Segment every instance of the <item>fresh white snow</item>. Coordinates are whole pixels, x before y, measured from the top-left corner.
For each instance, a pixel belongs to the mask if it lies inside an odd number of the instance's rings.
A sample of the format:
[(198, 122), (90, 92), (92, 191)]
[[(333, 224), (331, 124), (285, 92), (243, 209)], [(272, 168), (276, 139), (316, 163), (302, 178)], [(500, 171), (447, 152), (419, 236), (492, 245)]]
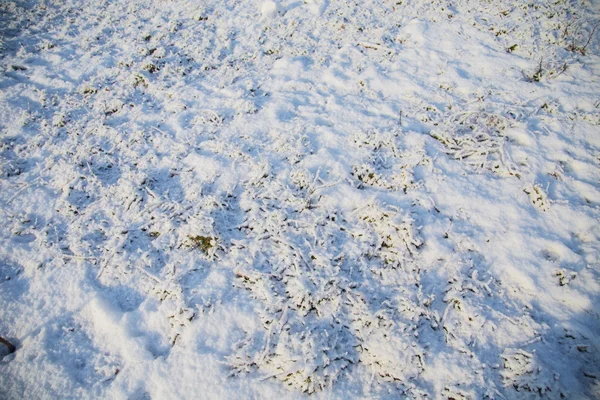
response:
[(18, 347), (12, 354), (0, 343), (0, 398), (222, 399), (279, 398), (600, 399), (600, 2), (591, 0), (436, 0), (432, 1), (344, 0), (132, 0), (17, 0), (0, 2), (0, 335)]

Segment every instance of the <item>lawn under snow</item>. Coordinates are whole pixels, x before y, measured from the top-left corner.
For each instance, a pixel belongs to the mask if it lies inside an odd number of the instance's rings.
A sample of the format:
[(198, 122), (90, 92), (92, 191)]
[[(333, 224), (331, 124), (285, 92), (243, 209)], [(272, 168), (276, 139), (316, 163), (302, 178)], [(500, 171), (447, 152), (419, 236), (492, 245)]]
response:
[(11, 355), (0, 343), (0, 398), (220, 399), (313, 398), (591, 399), (600, 397), (600, 5), (597, 0), (391, 0), (120, 0), (2, 0), (0, 8), (0, 335), (18, 347)]

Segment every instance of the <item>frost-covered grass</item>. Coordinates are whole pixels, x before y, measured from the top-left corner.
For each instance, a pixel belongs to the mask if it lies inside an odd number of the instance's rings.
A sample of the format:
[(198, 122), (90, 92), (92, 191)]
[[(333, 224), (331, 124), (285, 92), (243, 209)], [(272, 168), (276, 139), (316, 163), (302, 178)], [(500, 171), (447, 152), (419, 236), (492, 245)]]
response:
[(381, 398), (528, 399), (594, 398), (600, 396), (600, 278), (600, 61), (599, 4), (595, 1), (438, 0), (434, 1), (235, 0), (33, 1), (0, 2), (0, 335), (18, 347), (12, 355), (0, 344), (0, 398), (89, 398)]

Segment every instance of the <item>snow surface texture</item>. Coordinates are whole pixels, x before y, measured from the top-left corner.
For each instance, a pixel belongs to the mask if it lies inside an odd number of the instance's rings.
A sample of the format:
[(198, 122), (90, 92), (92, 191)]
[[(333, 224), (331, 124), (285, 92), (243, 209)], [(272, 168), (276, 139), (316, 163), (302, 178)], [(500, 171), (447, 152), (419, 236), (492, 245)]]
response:
[(598, 1), (445, 0), (425, 1), (329, 0), (81, 1), (0, 1), (0, 334), (18, 347), (14, 354), (0, 353), (0, 398), (127, 398), (131, 399), (230, 398), (330, 398), (576, 399), (600, 397), (600, 221), (600, 15)]

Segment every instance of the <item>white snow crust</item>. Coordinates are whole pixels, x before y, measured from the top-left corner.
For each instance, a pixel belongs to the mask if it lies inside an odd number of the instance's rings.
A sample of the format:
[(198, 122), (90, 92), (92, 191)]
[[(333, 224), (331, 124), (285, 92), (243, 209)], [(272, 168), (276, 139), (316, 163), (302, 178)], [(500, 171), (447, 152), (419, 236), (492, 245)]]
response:
[(595, 0), (440, 0), (411, 2), (406, 0), (130, 0), (8, 0), (0, 2), (0, 335), (18, 348), (12, 355), (0, 343), (0, 399), (108, 398), (113, 399), (365, 398), (382, 399), (600, 399), (600, 4)]

